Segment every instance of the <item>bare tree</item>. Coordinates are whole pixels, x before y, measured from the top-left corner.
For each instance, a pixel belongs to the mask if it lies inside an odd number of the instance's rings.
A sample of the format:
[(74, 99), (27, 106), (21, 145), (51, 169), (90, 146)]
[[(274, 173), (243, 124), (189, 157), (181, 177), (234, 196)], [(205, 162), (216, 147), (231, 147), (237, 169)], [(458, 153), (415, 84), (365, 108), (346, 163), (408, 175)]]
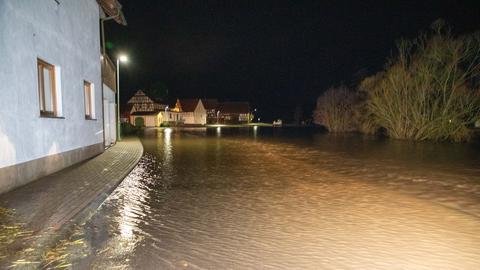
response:
[(412, 41), (403, 40), (398, 45), (398, 56), (390, 61), (385, 70), (363, 81), (360, 88), (365, 90), (368, 96), (366, 104), (366, 112), (375, 124), (385, 128), (390, 136), (396, 138), (420, 140), (442, 140), (463, 141), (469, 138), (468, 126), (480, 117), (480, 97), (478, 89), (478, 80), (480, 73), (480, 37), (478, 33), (469, 36), (453, 37), (448, 29), (444, 27), (442, 23), (436, 22), (433, 27), (434, 31), (431, 35), (424, 34)]
[(331, 87), (320, 96), (317, 100), (316, 109), (314, 110), (313, 117), (314, 123), (320, 125), (324, 126), (331, 132), (343, 132), (355, 130), (355, 127), (353, 117), (353, 108), (356, 94), (343, 85), (339, 87)]

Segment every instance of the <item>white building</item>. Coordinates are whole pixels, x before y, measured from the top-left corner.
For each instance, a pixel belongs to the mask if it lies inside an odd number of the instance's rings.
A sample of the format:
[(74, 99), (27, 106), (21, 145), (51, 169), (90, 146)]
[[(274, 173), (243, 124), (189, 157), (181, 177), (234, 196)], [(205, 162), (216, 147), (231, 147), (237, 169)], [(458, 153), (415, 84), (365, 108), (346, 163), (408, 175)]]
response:
[(153, 112), (140, 111), (134, 112), (130, 114), (130, 121), (134, 126), (143, 127), (159, 127), (163, 124), (170, 125), (182, 125), (184, 121), (182, 113), (172, 111), (168, 110), (163, 110), (161, 111), (151, 111)]
[(177, 99), (175, 107), (173, 110), (174, 111), (182, 113), (183, 119), (184, 124), (189, 125), (205, 125), (207, 120), (207, 112), (203, 104), (201, 99)]
[(116, 73), (114, 65), (107, 55), (102, 55), (102, 67), (103, 89), (103, 113), (104, 136), (104, 146), (110, 146), (116, 142), (117, 123), (116, 114)]
[[(0, 193), (4, 192), (98, 154), (104, 150), (104, 133), (101, 64), (100, 19), (104, 11), (109, 15), (119, 14), (120, 5), (114, 0), (74, 0), (64, 1), (42, 0), (0, 0), (0, 71), (0, 168)], [(123, 15), (115, 19), (118, 21), (123, 19)]]
[(163, 124), (170, 125), (182, 125), (184, 121), (182, 113), (169, 109), (168, 105), (156, 102), (142, 91), (143, 90), (138, 90), (133, 97), (131, 97), (127, 103), (129, 108), (127, 108), (129, 121), (132, 125), (140, 127), (158, 127)]

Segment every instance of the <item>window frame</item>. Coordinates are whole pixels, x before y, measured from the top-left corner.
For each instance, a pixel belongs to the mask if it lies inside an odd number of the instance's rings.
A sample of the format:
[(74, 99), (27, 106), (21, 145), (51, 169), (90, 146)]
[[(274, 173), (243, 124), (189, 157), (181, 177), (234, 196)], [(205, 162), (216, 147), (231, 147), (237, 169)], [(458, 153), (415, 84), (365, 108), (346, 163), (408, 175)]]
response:
[[(94, 110), (95, 103), (94, 102), (94, 86), (91, 82), (84, 80), (83, 83), (84, 103), (85, 120), (96, 120)], [(87, 96), (88, 98), (88, 103), (87, 100)], [(88, 105), (88, 110), (87, 107), (87, 103)]]
[[(56, 77), (55, 66), (37, 57), (37, 66), (38, 88), (39, 97), (40, 113), (40, 117), (56, 117), (60, 118), (58, 112), (57, 94)], [(48, 71), (50, 78), (50, 88), (51, 94), (52, 110), (48, 111), (46, 108), (45, 91), (46, 91), (45, 87), (44, 68)]]

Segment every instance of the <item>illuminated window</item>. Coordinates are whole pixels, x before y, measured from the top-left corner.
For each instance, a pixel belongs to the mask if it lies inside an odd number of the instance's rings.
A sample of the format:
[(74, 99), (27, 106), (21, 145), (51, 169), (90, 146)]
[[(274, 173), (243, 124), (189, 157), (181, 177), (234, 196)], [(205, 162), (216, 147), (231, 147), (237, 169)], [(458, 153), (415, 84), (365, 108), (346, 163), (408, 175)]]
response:
[(40, 110), (40, 115), (47, 117), (56, 117), (60, 116), (60, 105), (58, 101), (59, 94), (59, 89), (57, 89), (56, 71), (54, 66), (42, 60), (37, 59), (38, 85), (39, 94)]
[(88, 119), (95, 119), (94, 111), (94, 88), (92, 83), (85, 81), (84, 82), (84, 90), (85, 110), (85, 118)]

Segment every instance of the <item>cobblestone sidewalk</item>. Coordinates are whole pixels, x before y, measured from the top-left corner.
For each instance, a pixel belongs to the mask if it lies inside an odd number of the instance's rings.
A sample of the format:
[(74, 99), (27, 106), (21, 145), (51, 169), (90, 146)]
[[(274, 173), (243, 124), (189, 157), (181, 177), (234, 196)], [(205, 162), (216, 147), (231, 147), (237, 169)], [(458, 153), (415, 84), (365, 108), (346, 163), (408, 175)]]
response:
[[(16, 223), (25, 225), (24, 229), (30, 231), (36, 236), (42, 235), (42, 238), (47, 238), (56, 233), (70, 221), (80, 215), (84, 215), (87, 210), (91, 211), (97, 208), (134, 167), (140, 159), (143, 153), (143, 146), (138, 138), (126, 138), (100, 155), (51, 175), (44, 177), (7, 193), (0, 195), (0, 207), (13, 210)], [(26, 248), (31, 248), (31, 245), (45, 245), (46, 239), (39, 241), (37, 237), (35, 242), (16, 243), (8, 247), (12, 254)]]

